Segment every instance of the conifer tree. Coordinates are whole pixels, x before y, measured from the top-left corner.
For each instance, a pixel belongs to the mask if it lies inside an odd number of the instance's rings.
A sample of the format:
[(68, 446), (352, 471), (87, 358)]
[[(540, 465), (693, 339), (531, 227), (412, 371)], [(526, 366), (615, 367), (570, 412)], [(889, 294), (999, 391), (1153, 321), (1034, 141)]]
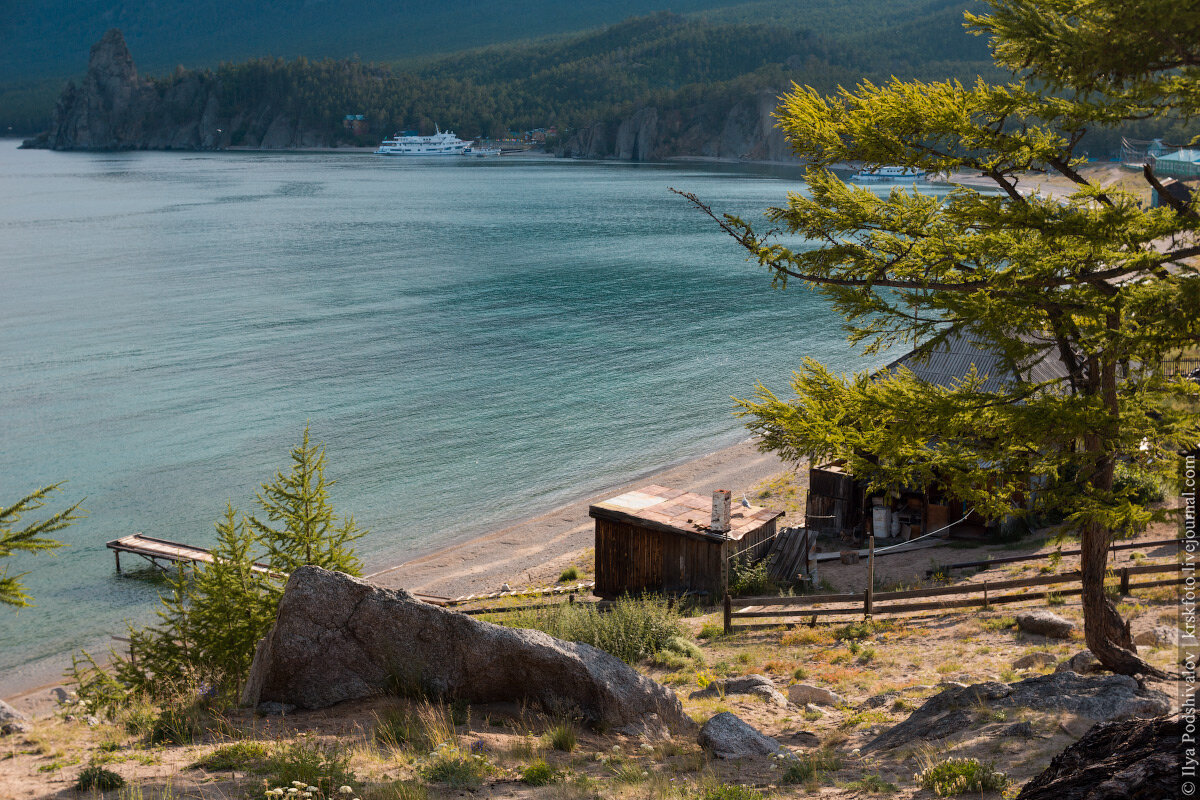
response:
[[(21, 517), (44, 507), (47, 498), (62, 486), (61, 482), (38, 489), (9, 506), (0, 508), (0, 558), (6, 558), (17, 552), (38, 553), (62, 547), (61, 543), (45, 535), (64, 529), (82, 517), (78, 503), (45, 519), (32, 522), (18, 529)], [(25, 592), (21, 579), (25, 573), (10, 576), (6, 565), (0, 572), (0, 603), (19, 607), (30, 606), (30, 597)]]
[[(1200, 113), (1200, 12), (1195, 1), (1162, 4), (1151, 0), (988, 0), (994, 13), (967, 19), (975, 33), (989, 36), (994, 60), (1015, 76), (1007, 84), (905, 81), (865, 83), (830, 98), (796, 85), (776, 113), (794, 151), (808, 162), (808, 195), (792, 194), (767, 216), (787, 240), (730, 215), (717, 216), (693, 195), (685, 195), (742, 244), (782, 288), (797, 279), (827, 295), (845, 319), (851, 341), (872, 351), (896, 344), (931, 353), (961, 335), (998, 355), (1018, 377), (998, 389), (974, 372), (951, 388), (923, 383), (906, 369), (879, 376), (839, 376), (810, 360), (793, 379), (794, 398), (781, 399), (764, 387), (739, 405), (764, 446), (792, 459), (839, 457), (877, 489), (936, 484), (986, 514), (1003, 516), (1034, 476), (1040, 506), (1061, 509), (1081, 535), (1083, 604), (1087, 646), (1106, 667), (1120, 673), (1162, 674), (1137, 656), (1128, 629), (1104, 591), (1108, 547), (1114, 533), (1155, 517), (1113, 482), (1119, 462), (1170, 475), (1177, 467), (1176, 450), (1200, 437), (1195, 385), (1164, 377), (1159, 363), (1200, 342), (1200, 205), (1163, 196), (1164, 206), (1150, 209), (1131, 192), (1097, 184), (1080, 171), (1079, 149), (1088, 134), (1133, 120), (1194, 121)], [(869, 167), (901, 165), (938, 174), (962, 169), (991, 180), (993, 193), (959, 186), (943, 197), (901, 189), (882, 194), (846, 184), (832, 166), (858, 161)], [(1075, 189), (1059, 198), (1019, 185), (1032, 169), (1065, 177)], [(1064, 377), (1034, 381), (1030, 366), (1056, 360)], [(1148, 167), (1143, 176), (1149, 189), (1162, 186)]]
[(306, 425), (301, 444), (291, 450), (292, 467), (290, 472), (279, 471), (272, 483), (264, 484), (257, 496), (267, 521), (251, 516), (248, 521), (259, 540), (266, 546), (272, 570), (288, 573), (302, 565), (313, 565), (353, 575), (361, 574), (361, 563), (354, 554), (352, 543), (367, 532), (358, 530), (352, 514), (340, 521), (329, 502), (328, 489), (335, 481), (326, 481), (324, 474), (326, 458), (324, 445), (310, 444), (309, 430)]

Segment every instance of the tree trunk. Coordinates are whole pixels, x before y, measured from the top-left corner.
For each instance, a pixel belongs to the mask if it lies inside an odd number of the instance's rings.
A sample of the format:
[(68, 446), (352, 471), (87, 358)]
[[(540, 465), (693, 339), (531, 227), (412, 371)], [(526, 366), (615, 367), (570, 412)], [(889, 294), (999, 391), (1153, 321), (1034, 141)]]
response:
[[(1107, 570), (1108, 549), (1111, 543), (1112, 531), (1093, 521), (1083, 528), (1081, 543), (1081, 575), (1085, 638), (1089, 649), (1104, 667), (1116, 673), (1129, 675), (1142, 674), (1163, 678), (1169, 677), (1140, 658), (1132, 641), (1129, 624), (1123, 621), (1115, 607), (1106, 596), (1104, 582)], [(1115, 462), (1112, 452), (1107, 452), (1103, 436), (1098, 431), (1086, 436), (1085, 447), (1088, 452), (1101, 454), (1091, 476), (1092, 487), (1101, 492), (1111, 492), (1113, 484)], [(1119, 420), (1115, 362), (1107, 360), (1101, 365), (1098, 359), (1091, 359), (1092, 388), (1099, 388), (1104, 405), (1113, 420)]]

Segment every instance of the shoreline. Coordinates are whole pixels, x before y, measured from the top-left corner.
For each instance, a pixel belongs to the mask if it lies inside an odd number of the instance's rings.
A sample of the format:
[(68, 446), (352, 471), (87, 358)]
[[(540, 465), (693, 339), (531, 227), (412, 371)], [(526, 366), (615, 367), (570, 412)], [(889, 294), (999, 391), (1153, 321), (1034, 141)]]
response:
[[(552, 585), (563, 569), (576, 563), (593, 542), (592, 522), (587, 513), (590, 504), (648, 483), (662, 483), (705, 494), (715, 488), (730, 488), (736, 494), (791, 468), (772, 453), (759, 453), (753, 440), (747, 439), (689, 460), (655, 470), (588, 496), (455, 543), (449, 544), (364, 576), (367, 580), (387, 588), (402, 588), (454, 597), (498, 587), (507, 581), (515, 585)], [(49, 690), (63, 685), (62, 670), (69, 663), (70, 653), (63, 653), (61, 659), (55, 659), (5, 692), (3, 699), (23, 711), (45, 709)]]

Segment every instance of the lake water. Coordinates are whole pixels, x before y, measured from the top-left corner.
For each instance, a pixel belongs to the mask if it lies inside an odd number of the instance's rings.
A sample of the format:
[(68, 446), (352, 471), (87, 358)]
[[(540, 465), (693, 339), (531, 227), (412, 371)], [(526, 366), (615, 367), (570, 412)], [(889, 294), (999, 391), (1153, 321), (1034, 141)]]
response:
[(93, 645), (154, 613), (156, 586), (116, 576), (105, 541), (134, 531), (207, 546), (226, 501), (249, 511), (255, 488), (288, 465), (288, 452), (309, 423), (313, 438), (326, 443), (334, 504), (373, 532), (358, 547), (369, 568), (378, 568), (744, 438), (729, 396), (750, 394), (758, 380), (779, 389), (805, 354), (849, 370), (868, 366), (846, 347), (837, 317), (806, 288), (772, 291), (766, 272), (744, 261), (741, 250), (667, 187), (692, 190), (721, 209), (750, 216), (803, 186), (795, 170), (503, 159), (436, 162), (380, 159), (363, 153), (79, 154), (22, 151), (6, 140), (0, 150), (0, 503), (11, 502), (35, 487), (66, 479), (55, 506), (82, 498), (89, 516), (60, 535), (70, 546), (48, 556), (8, 558), (10, 571), (23, 571), (37, 606), (17, 612), (0, 607), (0, 695), (23, 686), (75, 648)]

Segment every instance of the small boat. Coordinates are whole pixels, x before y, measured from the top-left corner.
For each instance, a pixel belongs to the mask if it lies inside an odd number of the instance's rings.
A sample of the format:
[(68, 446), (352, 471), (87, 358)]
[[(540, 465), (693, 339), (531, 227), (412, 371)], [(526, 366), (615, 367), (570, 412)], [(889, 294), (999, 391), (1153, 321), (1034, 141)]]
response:
[(463, 154), (467, 156), (482, 157), (500, 156), (501, 152), (500, 148), (490, 147), (468, 147), (464, 149)]
[(853, 176), (852, 180), (859, 182), (883, 182), (905, 180), (924, 180), (928, 177), (926, 172), (915, 168), (898, 166), (882, 166), (875, 169), (867, 170), (862, 170)]
[(381, 155), (419, 156), (439, 156), (462, 155), (474, 142), (460, 140), (452, 131), (443, 132), (435, 126), (436, 134), (431, 136), (421, 136), (413, 132), (399, 132), (389, 139), (385, 139), (374, 153)]

